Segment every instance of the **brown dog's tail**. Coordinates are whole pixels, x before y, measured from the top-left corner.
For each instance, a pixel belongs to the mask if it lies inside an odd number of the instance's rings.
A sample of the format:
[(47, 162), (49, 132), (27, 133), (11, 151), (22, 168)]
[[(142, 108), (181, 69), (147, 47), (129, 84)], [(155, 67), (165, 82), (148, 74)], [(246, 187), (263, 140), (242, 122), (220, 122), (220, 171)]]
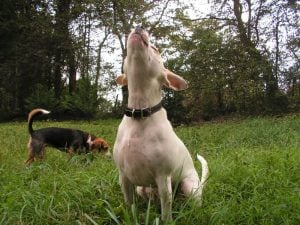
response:
[(32, 123), (33, 123), (33, 119), (37, 116), (41, 114), (48, 114), (51, 112), (43, 109), (35, 109), (31, 111), (28, 116), (28, 130), (30, 134), (30, 136), (33, 132)]

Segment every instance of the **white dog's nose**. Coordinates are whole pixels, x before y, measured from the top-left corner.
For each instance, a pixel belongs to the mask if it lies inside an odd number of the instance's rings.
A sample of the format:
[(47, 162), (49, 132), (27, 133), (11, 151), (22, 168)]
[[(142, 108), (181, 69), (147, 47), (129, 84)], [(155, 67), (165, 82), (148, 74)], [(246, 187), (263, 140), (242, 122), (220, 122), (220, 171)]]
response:
[(136, 26), (135, 31), (135, 33), (140, 33), (144, 30), (143, 26)]

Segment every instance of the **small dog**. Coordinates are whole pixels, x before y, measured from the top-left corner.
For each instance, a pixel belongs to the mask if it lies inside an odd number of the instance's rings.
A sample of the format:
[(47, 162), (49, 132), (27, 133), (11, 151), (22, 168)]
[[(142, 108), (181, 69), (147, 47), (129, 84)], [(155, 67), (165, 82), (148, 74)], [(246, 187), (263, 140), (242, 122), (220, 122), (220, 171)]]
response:
[(42, 109), (34, 109), (29, 113), (28, 120), (28, 129), (30, 136), (28, 146), (28, 158), (25, 162), (25, 164), (30, 165), (35, 159), (37, 157), (41, 159), (43, 158), (46, 146), (50, 146), (58, 149), (61, 151), (67, 152), (71, 155), (76, 153), (80, 153), (79, 150), (85, 149), (85, 153), (95, 150), (104, 151), (106, 155), (110, 155), (109, 146), (106, 141), (102, 139), (88, 133), (78, 130), (73, 129), (52, 127), (39, 129), (40, 130), (33, 130), (32, 126), (33, 120), (35, 117), (41, 114), (49, 114), (50, 112), (46, 110)]
[[(194, 167), (192, 157), (183, 143), (177, 136), (167, 118), (167, 115), (161, 104), (161, 90), (163, 85), (174, 90), (183, 90), (187, 88), (187, 83), (184, 79), (165, 68), (157, 48), (149, 43), (149, 35), (142, 27), (138, 27), (129, 34), (127, 45), (127, 56), (124, 63), (124, 68), (125, 74), (118, 76), (116, 82), (121, 85), (128, 85), (129, 95), (128, 102), (128, 106), (125, 111), (125, 115), (120, 123), (113, 151), (113, 157), (119, 171), (119, 180), (125, 201), (129, 205), (133, 203), (134, 190), (134, 186), (137, 186), (137, 193), (143, 197), (149, 195), (149, 191), (153, 190), (154, 196), (157, 192), (161, 203), (161, 216), (163, 221), (167, 221), (172, 219), (172, 188), (178, 183), (180, 184), (179, 189), (187, 196), (193, 196), (201, 204), (202, 191), (208, 176), (208, 168), (206, 160), (202, 156), (197, 155), (198, 160), (202, 163), (202, 176), (200, 180), (197, 172)], [(152, 187), (156, 187), (154, 191)]]

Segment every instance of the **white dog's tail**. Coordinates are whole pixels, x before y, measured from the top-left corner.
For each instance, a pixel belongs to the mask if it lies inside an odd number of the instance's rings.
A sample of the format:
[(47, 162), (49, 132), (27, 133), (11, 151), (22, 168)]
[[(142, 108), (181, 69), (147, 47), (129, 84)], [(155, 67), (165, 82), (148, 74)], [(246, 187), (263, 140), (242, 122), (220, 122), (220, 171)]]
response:
[(207, 162), (201, 155), (197, 154), (197, 158), (200, 162), (202, 166), (202, 174), (200, 184), (202, 188), (205, 184), (207, 180), (209, 175), (209, 171)]

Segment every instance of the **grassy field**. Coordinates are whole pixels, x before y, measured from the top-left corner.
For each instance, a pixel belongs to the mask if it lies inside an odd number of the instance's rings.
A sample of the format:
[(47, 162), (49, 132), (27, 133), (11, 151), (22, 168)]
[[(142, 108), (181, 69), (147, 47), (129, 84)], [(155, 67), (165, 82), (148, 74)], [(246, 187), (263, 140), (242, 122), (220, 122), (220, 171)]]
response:
[[(199, 209), (191, 199), (175, 198), (173, 209), (173, 216), (174, 220), (171, 224), (197, 225), (206, 224), (223, 224), (227, 225), (238, 224), (300, 225), (300, 115), (292, 115), (280, 118), (261, 118), (241, 120), (218, 123), (205, 123), (197, 126), (179, 127), (174, 130), (188, 147), (194, 159), (197, 153), (201, 154), (207, 159), (210, 170), (210, 176), (204, 192), (203, 206)], [(27, 156), (26, 146), (28, 141), (27, 123), (8, 123), (0, 124), (0, 224), (14, 225), (32, 224), (36, 225), (55, 224), (161, 224), (159, 220), (159, 203), (137, 201), (136, 206), (130, 209), (126, 209), (118, 182), (118, 173), (112, 160), (101, 155), (95, 156), (90, 154), (86, 155), (75, 156), (71, 159), (64, 153), (48, 148), (44, 161), (35, 163), (29, 167), (25, 167), (23, 163)], [(107, 139), (111, 146), (113, 145), (119, 120), (114, 120), (87, 122), (37, 122), (33, 125), (35, 129), (48, 126), (69, 127), (78, 128), (95, 134)], [(195, 161), (195, 164), (200, 173), (200, 163)]]

